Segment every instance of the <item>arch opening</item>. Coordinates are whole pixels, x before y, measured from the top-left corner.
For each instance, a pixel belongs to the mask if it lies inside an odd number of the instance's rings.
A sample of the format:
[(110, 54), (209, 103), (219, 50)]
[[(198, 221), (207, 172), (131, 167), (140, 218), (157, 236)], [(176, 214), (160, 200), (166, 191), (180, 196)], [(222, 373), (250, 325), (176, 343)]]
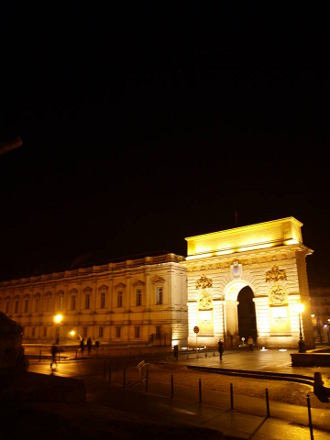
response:
[(237, 304), (238, 320), (238, 328), (240, 340), (244, 337), (246, 342), (250, 335), (253, 339), (255, 343), (257, 339), (257, 329), (256, 316), (255, 305), (253, 300), (254, 296), (252, 289), (248, 286), (241, 289), (237, 297), (238, 305)]

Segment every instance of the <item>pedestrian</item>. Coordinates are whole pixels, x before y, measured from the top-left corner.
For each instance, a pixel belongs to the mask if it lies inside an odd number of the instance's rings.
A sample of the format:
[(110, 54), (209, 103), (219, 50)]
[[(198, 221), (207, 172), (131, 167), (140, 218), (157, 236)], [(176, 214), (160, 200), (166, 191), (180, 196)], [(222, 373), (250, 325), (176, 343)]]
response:
[(218, 350), (220, 358), (220, 361), (222, 361), (223, 354), (224, 350), (224, 344), (222, 340), (220, 339), (218, 342)]
[(94, 344), (94, 346), (97, 353), (99, 346), (99, 342), (97, 339)]
[(248, 338), (248, 345), (250, 350), (253, 351), (253, 342), (254, 342), (252, 337), (250, 335)]
[(51, 364), (51, 368), (53, 371), (53, 367), (54, 363), (56, 366), (57, 362), (56, 357), (58, 349), (57, 350), (57, 346), (56, 343), (53, 343), (51, 349), (51, 353), (52, 359)]
[(174, 345), (174, 356), (175, 360), (178, 360), (179, 354), (179, 347), (178, 345)]
[(80, 342), (80, 347), (82, 355), (84, 352), (85, 346), (84, 342), (84, 338), (82, 338)]
[(86, 345), (87, 345), (88, 355), (90, 355), (90, 353), (92, 346), (92, 342), (90, 337), (88, 337)]

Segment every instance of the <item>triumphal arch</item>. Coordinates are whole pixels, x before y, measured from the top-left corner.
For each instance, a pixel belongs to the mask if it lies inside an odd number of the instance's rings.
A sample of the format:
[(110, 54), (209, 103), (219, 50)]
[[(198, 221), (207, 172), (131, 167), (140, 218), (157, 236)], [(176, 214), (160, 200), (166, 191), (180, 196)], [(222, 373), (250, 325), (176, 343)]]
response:
[[(272, 347), (297, 347), (299, 338), (303, 337), (307, 347), (313, 347), (313, 339), (308, 282), (306, 268), (306, 256), (314, 252), (304, 245), (301, 231), (302, 223), (292, 217), (287, 218), (186, 238), (188, 246), (186, 260), (182, 264), (186, 265), (188, 286), (188, 319), (189, 325), (188, 334), (189, 344), (194, 345), (198, 336), (198, 345), (214, 346), (220, 338), (224, 340), (227, 348), (235, 348), (251, 336), (259, 346)], [(195, 334), (196, 326), (200, 331)]]

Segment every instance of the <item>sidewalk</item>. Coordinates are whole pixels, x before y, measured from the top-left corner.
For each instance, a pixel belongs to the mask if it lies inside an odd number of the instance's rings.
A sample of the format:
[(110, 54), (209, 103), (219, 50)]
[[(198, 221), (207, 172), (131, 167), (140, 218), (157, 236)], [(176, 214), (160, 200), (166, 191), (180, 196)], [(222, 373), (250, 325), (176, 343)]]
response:
[(330, 367), (292, 367), (290, 353), (295, 351), (289, 350), (285, 351), (271, 350), (263, 351), (259, 350), (249, 351), (244, 351), (240, 352), (236, 350), (224, 352), (223, 359), (221, 363), (217, 352), (213, 356), (205, 358), (204, 354), (200, 352), (199, 357), (184, 359), (184, 353), (177, 362), (174, 358), (170, 358), (169, 362), (176, 362), (181, 365), (204, 367), (210, 368), (239, 369), (249, 371), (254, 370), (290, 374), (299, 374), (309, 376), (313, 378), (315, 372), (320, 372), (324, 381), (324, 386), (330, 387)]
[[(172, 400), (160, 395), (141, 393), (116, 386), (106, 388), (103, 381), (103, 390), (95, 383), (89, 385), (89, 400), (100, 404), (145, 417), (147, 415), (150, 421), (161, 421), (166, 424), (192, 425), (197, 427), (214, 429), (224, 434), (227, 438), (248, 439), (267, 439), (271, 440), (287, 438), (300, 440), (311, 439), (308, 424), (307, 409), (292, 405), (280, 404), (276, 402), (271, 402), (271, 417), (265, 418), (265, 403), (259, 399), (240, 396), (234, 404), (234, 411), (228, 408), (228, 395), (217, 393), (216, 399), (217, 405), (209, 405), (187, 402), (175, 398)], [(330, 412), (313, 410), (313, 423), (324, 430), (314, 428), (314, 440), (329, 440), (330, 423), (329, 418)]]

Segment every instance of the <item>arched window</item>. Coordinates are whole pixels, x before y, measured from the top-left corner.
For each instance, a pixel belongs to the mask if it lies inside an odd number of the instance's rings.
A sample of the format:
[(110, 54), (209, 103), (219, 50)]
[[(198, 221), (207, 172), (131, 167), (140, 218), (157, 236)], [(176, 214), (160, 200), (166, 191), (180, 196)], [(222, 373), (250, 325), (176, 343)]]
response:
[(141, 306), (142, 304), (142, 291), (141, 289), (137, 289), (136, 292), (136, 306)]
[(104, 309), (106, 306), (106, 299), (108, 288), (107, 286), (103, 285), (99, 288), (100, 307), (102, 309)]
[(29, 311), (29, 298), (27, 295), (24, 299), (24, 312), (26, 315)]
[(73, 312), (76, 308), (76, 295), (72, 294), (74, 295), (71, 295), (71, 309)]
[(15, 297), (14, 304), (14, 314), (18, 314), (19, 312), (19, 297)]
[(123, 306), (123, 293), (122, 291), (118, 291), (117, 294), (117, 307), (119, 308)]
[(61, 290), (62, 291), (58, 291), (56, 295), (56, 307), (57, 311), (63, 311), (64, 309), (64, 292)]
[(40, 311), (40, 294), (36, 294), (34, 297), (34, 311), (37, 313), (41, 312)]
[(85, 293), (85, 309), (90, 309), (90, 293)]
[(163, 287), (156, 287), (156, 305), (162, 305), (163, 303)]
[(164, 288), (165, 280), (162, 278), (158, 276), (155, 276), (152, 282), (153, 282), (155, 295), (154, 300), (156, 305), (163, 305), (164, 303)]
[(88, 288), (85, 288), (83, 292), (84, 292), (85, 304), (85, 308), (86, 310), (90, 309), (91, 302), (91, 298), (92, 290), (90, 287), (86, 287)]
[(9, 314), (10, 310), (10, 297), (7, 297), (5, 300), (5, 313), (8, 314)]
[(72, 289), (70, 292), (70, 309), (71, 311), (75, 311), (77, 306), (77, 296), (78, 292), (77, 289)]
[(47, 312), (51, 312), (52, 310), (52, 294), (51, 292), (47, 292), (45, 295), (45, 311)]
[(124, 292), (126, 288), (126, 285), (123, 283), (121, 282), (114, 287), (115, 291), (115, 296), (117, 303), (117, 307), (120, 308), (124, 306)]

